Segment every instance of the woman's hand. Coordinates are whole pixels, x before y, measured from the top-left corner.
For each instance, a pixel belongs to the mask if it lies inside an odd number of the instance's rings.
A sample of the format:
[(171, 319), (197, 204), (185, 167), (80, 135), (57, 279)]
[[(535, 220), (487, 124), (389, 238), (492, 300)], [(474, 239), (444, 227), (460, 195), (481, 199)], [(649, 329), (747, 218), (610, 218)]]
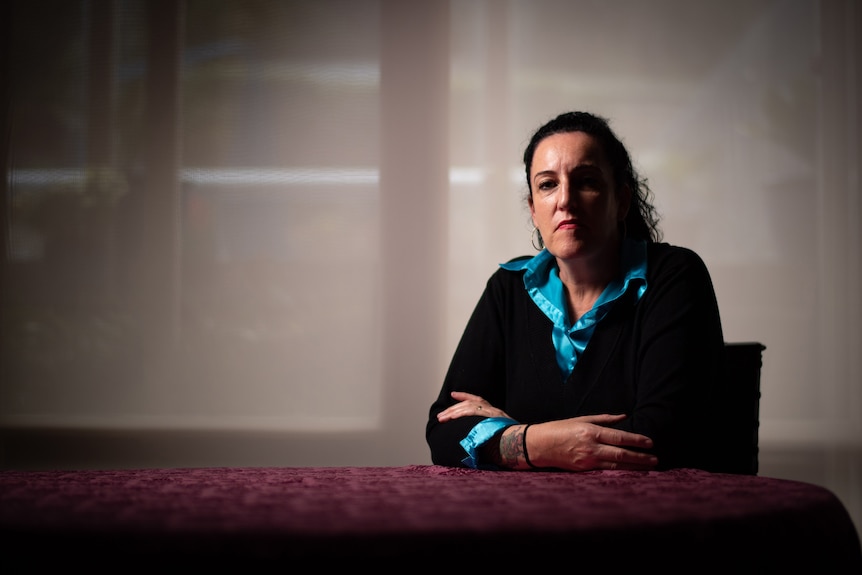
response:
[(503, 411), (493, 406), (489, 403), (479, 396), (463, 392), (456, 391), (451, 393), (451, 397), (459, 402), (451, 406), (440, 412), (437, 416), (438, 422), (443, 422), (469, 415), (477, 415), (487, 417), (504, 417), (509, 418), (510, 416)]
[(534, 466), (581, 471), (601, 469), (634, 470), (652, 470), (658, 464), (656, 456), (637, 450), (647, 450), (653, 448), (653, 442), (648, 436), (606, 427), (625, 418), (624, 414), (617, 415), (601, 414), (547, 422), (530, 426), (527, 441), (527, 451)]
[[(647, 436), (607, 427), (624, 419), (627, 415), (598, 414), (530, 425), (527, 441), (527, 451), (533, 466), (580, 471), (603, 469), (632, 470), (651, 470), (657, 466), (657, 458), (653, 455), (642, 451), (653, 448), (653, 441)], [(458, 402), (437, 414), (438, 421), (443, 422), (470, 415), (480, 415), (486, 417), (511, 417), (501, 409), (495, 407), (479, 396), (468, 393), (455, 391), (450, 396)], [(494, 462), (511, 468), (523, 468), (526, 464), (522, 453), (524, 425), (515, 425), (506, 429), (492, 451)]]

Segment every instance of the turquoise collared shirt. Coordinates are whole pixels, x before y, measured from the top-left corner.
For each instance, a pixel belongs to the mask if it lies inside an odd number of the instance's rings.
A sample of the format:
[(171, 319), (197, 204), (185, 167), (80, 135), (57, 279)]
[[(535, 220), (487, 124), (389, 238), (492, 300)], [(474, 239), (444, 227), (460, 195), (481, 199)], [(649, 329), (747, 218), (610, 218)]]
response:
[[(552, 340), (556, 353), (556, 358), (563, 382), (568, 378), (586, 347), (597, 325), (607, 314), (617, 300), (630, 290), (635, 290), (638, 301), (647, 289), (647, 265), (646, 242), (626, 239), (622, 245), (621, 268), (626, 272), (621, 279), (614, 280), (608, 285), (590, 310), (573, 323), (569, 320), (565, 298), (565, 290), (561, 280), (555, 258), (545, 249), (532, 258), (500, 264), (502, 268), (512, 271), (526, 270), (523, 279), (526, 290), (537, 306), (553, 323)], [(481, 465), (477, 459), (477, 449), (500, 430), (518, 422), (508, 418), (487, 418), (477, 424), (460, 443), (468, 455), (462, 462), (473, 468), (488, 467)]]

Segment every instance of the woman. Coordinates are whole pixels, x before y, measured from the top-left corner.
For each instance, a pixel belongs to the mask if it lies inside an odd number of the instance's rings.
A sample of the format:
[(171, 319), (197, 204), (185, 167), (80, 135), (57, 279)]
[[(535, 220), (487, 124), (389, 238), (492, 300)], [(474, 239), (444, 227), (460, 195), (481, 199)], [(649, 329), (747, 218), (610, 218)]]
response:
[(643, 470), (688, 467), (709, 468), (710, 444), (717, 439), (717, 421), (707, 415), (710, 390), (717, 382), (722, 367), (724, 344), (718, 307), (710, 275), (701, 258), (689, 249), (662, 243), (648, 185), (634, 170), (630, 156), (605, 119), (589, 113), (573, 112), (560, 115), (537, 130), (523, 154), (537, 255), (520, 257), (503, 264), (490, 278), (470, 318), (454, 354), (438, 398), (433, 402), (425, 432), (434, 464), (488, 469)]

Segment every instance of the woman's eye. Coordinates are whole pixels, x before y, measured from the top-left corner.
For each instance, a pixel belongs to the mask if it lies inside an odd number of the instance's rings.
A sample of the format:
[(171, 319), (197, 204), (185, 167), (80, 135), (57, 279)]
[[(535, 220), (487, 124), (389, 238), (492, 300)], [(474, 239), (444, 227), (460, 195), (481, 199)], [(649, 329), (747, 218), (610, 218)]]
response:
[(577, 188), (585, 190), (599, 190), (601, 186), (601, 181), (598, 177), (588, 176), (584, 176), (577, 179)]
[(548, 190), (553, 189), (556, 185), (554, 181), (550, 180), (545, 180), (538, 183), (538, 189), (543, 190)]

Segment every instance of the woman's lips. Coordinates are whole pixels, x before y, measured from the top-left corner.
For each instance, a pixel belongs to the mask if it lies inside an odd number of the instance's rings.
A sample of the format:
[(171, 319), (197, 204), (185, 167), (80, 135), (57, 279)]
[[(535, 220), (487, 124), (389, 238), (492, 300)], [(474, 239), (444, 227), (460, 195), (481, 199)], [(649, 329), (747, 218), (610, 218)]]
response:
[(564, 220), (558, 224), (557, 228), (558, 230), (563, 229), (575, 229), (581, 227), (579, 222), (576, 220)]

